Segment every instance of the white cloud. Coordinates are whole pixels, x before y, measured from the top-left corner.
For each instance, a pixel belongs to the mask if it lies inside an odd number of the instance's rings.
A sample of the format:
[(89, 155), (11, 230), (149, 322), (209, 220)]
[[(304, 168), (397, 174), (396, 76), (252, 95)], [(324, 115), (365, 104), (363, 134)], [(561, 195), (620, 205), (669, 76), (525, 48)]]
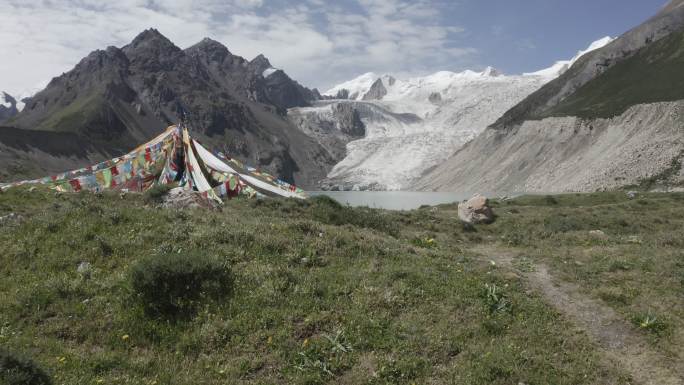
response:
[(347, 3), (315, 0), (143, 0), (39, 0), (28, 2), (22, 0), (0, 0), (0, 52), (4, 53), (0, 65), (0, 89), (22, 96), (71, 68), (91, 51), (112, 45), (123, 46), (145, 28), (155, 27), (180, 47), (187, 47), (208, 36), (225, 43), (232, 52), (250, 59), (260, 53), (265, 54), (276, 67), (285, 69), (292, 77), (309, 86), (325, 87), (363, 72), (405, 72), (457, 68), (461, 59), (475, 53), (473, 48), (453, 44), (454, 38), (463, 31), (460, 27), (440, 24), (438, 6), (426, 0), (351, 0)]

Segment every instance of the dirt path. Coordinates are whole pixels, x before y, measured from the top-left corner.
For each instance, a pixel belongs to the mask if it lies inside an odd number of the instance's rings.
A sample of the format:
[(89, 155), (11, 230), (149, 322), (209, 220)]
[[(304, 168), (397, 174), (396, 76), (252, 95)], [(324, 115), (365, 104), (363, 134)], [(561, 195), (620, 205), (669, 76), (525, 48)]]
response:
[(514, 267), (515, 255), (509, 251), (492, 248), (481, 248), (474, 250), (503, 268), (514, 270), (521, 275), (530, 287), (542, 294), (544, 299), (568, 319), (583, 330), (596, 341), (605, 355), (632, 376), (633, 380), (642, 385), (684, 385), (684, 374), (681, 369), (677, 370), (668, 365), (669, 360), (660, 353), (652, 349), (644, 338), (634, 330), (632, 325), (627, 322), (611, 308), (581, 293), (580, 288), (575, 284), (554, 280), (544, 265), (537, 264), (523, 272)]

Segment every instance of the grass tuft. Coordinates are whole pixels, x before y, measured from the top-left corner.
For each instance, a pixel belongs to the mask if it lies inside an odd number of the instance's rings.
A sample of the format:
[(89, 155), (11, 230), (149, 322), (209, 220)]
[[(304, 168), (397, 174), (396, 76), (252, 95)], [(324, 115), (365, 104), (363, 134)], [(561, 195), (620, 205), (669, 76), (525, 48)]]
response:
[(29, 359), (8, 351), (0, 347), (0, 383), (4, 385), (49, 385), (53, 383), (47, 373), (39, 367), (36, 363)]
[(130, 279), (135, 298), (144, 309), (146, 314), (152, 317), (158, 317), (169, 320), (187, 320), (193, 317), (201, 306), (210, 301), (225, 301), (230, 295), (233, 281), (227, 266), (219, 260), (201, 255), (173, 254), (165, 254), (160, 256), (150, 257), (141, 260), (131, 269)]

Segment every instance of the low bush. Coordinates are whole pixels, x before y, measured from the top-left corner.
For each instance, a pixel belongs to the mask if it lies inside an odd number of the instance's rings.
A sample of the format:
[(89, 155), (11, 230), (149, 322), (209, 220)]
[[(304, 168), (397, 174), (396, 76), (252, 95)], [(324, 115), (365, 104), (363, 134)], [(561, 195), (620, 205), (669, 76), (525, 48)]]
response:
[(48, 375), (30, 359), (19, 356), (0, 347), (0, 384), (7, 385), (48, 385), (52, 383)]
[(631, 318), (632, 323), (640, 329), (646, 331), (650, 333), (656, 337), (662, 337), (669, 336), (672, 331), (672, 325), (668, 322), (660, 317), (657, 316), (650, 312), (644, 313), (634, 314)]
[(544, 230), (550, 233), (564, 233), (574, 231), (585, 230), (587, 226), (585, 222), (580, 218), (573, 216), (565, 216), (555, 215), (544, 218)]
[(163, 197), (175, 186), (171, 184), (157, 184), (152, 187), (144, 192), (143, 195), (144, 201), (149, 204), (157, 203), (161, 203), (163, 201)]
[(504, 312), (510, 312), (511, 304), (507, 297), (501, 288), (495, 284), (485, 284), (485, 289), (483, 295), (483, 297), (488, 308), (491, 313)]
[(386, 211), (367, 208), (353, 208), (348, 206), (344, 206), (330, 197), (324, 196), (318, 196), (311, 199), (311, 207), (314, 219), (326, 224), (339, 226), (348, 224), (356, 227), (372, 229), (394, 236), (398, 235), (398, 227), (396, 223)]
[(134, 295), (142, 306), (148, 316), (173, 320), (181, 320), (193, 317), (201, 304), (208, 304), (229, 297), (232, 291), (232, 277), (229, 269), (225, 263), (214, 258), (198, 255), (165, 254), (157, 257), (144, 259), (134, 266), (130, 274), (131, 284)]

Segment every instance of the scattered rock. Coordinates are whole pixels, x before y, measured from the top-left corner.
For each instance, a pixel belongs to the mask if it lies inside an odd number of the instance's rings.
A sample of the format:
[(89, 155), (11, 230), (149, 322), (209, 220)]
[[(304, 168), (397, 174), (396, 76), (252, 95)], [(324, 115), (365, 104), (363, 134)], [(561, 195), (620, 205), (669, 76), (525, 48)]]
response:
[(461, 221), (468, 224), (491, 223), (494, 219), (494, 215), (492, 209), (489, 207), (487, 198), (483, 196), (478, 195), (465, 202), (459, 203), (458, 208), (458, 216)]
[(641, 244), (642, 242), (642, 240), (636, 235), (631, 235), (626, 238), (626, 242), (628, 243), (635, 244)]
[(439, 104), (442, 102), (442, 98), (440, 93), (438, 92), (434, 92), (430, 94), (428, 99), (431, 103), (435, 104)]
[(594, 238), (597, 239), (605, 240), (609, 238), (608, 237), (602, 230), (591, 230), (590, 232), (589, 230), (589, 235)]
[(212, 200), (203, 196), (197, 192), (186, 190), (180, 187), (177, 187), (170, 190), (163, 198), (162, 206), (168, 208), (205, 208), (212, 209), (218, 207), (218, 204)]
[(92, 271), (91, 263), (84, 261), (79, 264), (77, 268), (77, 272), (85, 278), (90, 278)]
[(2, 225), (20, 221), (23, 217), (19, 215), (14, 213), (10, 213), (4, 216), (0, 216), (0, 225)]
[(637, 192), (635, 191), (628, 191), (626, 194), (628, 198), (629, 199), (631, 200), (636, 198), (637, 196)]

